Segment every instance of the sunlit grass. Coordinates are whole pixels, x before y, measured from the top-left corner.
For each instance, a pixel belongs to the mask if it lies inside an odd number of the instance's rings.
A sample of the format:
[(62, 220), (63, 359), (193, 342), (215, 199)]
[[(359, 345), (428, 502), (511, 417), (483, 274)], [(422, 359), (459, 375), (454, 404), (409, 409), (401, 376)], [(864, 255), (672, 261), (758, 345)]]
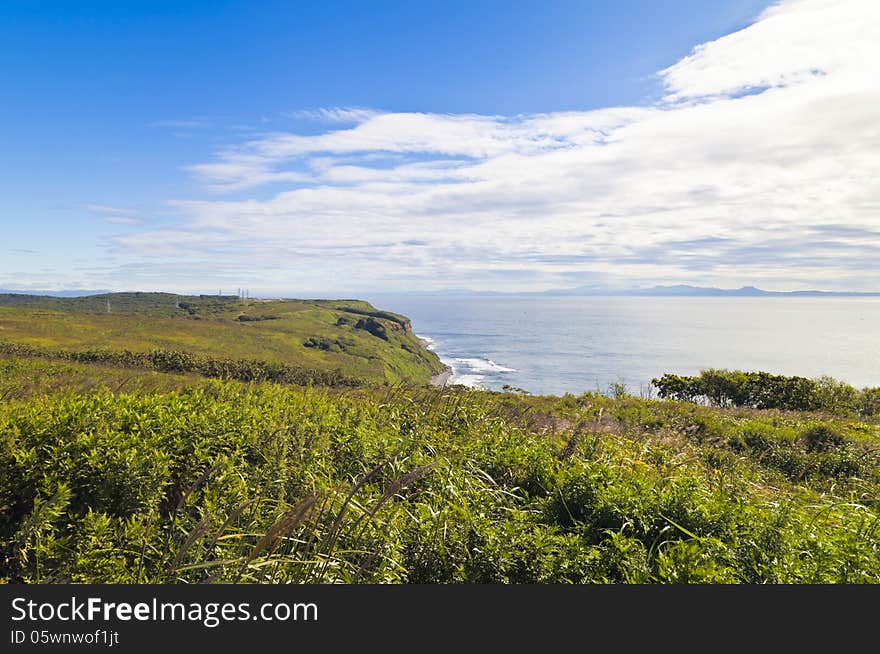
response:
[[(376, 383), (425, 383), (443, 367), (436, 355), (420, 347), (405, 318), (376, 309), (367, 303), (354, 301), (239, 301), (233, 298), (204, 299), (153, 293), (149, 294), (115, 294), (85, 298), (59, 298), (0, 296), (0, 341), (45, 349), (127, 351), (142, 353), (157, 350), (184, 352), (189, 355), (228, 360), (253, 359), (327, 372)], [(357, 326), (359, 319), (366, 317), (382, 326), (385, 339)], [(306, 346), (307, 341), (343, 344), (326, 348)]]
[[(809, 413), (721, 409), (603, 395), (532, 397), (455, 389), (370, 388), (338, 389), (250, 385), (136, 371), (94, 371), (88, 365), (17, 360), (0, 362), (0, 388), (8, 392), (0, 407), (0, 537), (2, 541), (1, 578), (15, 582), (287, 582), (808, 583), (880, 583), (880, 437), (877, 422)], [(130, 388), (112, 389), (120, 375), (130, 375)], [(90, 373), (104, 382), (91, 386), (85, 381)]]

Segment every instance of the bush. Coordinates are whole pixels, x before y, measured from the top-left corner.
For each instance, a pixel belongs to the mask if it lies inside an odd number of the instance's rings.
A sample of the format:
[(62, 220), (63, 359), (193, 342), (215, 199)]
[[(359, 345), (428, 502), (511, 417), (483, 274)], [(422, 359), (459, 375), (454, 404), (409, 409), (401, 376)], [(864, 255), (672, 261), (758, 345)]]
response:
[(842, 447), (846, 442), (845, 438), (827, 425), (819, 425), (806, 429), (801, 435), (801, 439), (805, 446), (806, 452), (824, 452)]
[(651, 380), (661, 398), (692, 402), (700, 402), (719, 407), (733, 406), (760, 409), (778, 409), (798, 411), (827, 411), (832, 413), (858, 415), (865, 417), (880, 415), (880, 389), (867, 389), (860, 391), (851, 386), (828, 377), (813, 380), (804, 377), (775, 375), (764, 372), (747, 372), (710, 369), (703, 371), (697, 376), (684, 376), (665, 374), (660, 378)]
[(243, 314), (238, 316), (237, 320), (240, 322), (255, 322), (264, 321), (277, 320), (281, 318), (281, 316), (271, 315), (245, 315)]
[(389, 337), (385, 326), (380, 322), (372, 318), (361, 318), (355, 325), (355, 329), (365, 330), (372, 335), (377, 337), (388, 342)]
[(245, 382), (262, 381), (302, 385), (359, 386), (365, 382), (355, 378), (348, 377), (337, 371), (313, 370), (287, 364), (248, 359), (223, 359), (194, 355), (186, 352), (167, 350), (154, 350), (147, 352), (100, 350), (71, 351), (60, 349), (41, 348), (19, 344), (0, 342), (0, 354), (90, 363), (97, 363), (129, 368), (136, 368), (175, 373), (194, 373), (207, 377), (236, 380)]
[(310, 337), (303, 342), (304, 347), (339, 353), (346, 351), (349, 346), (353, 345), (353, 341), (342, 340), (338, 339), (332, 339), (325, 337)]

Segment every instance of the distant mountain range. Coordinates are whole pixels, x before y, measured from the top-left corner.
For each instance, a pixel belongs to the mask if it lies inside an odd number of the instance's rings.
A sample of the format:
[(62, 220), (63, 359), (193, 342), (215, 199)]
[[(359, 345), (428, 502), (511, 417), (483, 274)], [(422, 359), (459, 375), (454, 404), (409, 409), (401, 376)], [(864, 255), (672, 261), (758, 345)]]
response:
[(541, 293), (545, 295), (583, 296), (637, 296), (660, 297), (697, 296), (748, 297), (880, 297), (880, 292), (847, 292), (808, 290), (800, 291), (769, 291), (750, 286), (746, 286), (736, 289), (725, 289), (714, 287), (703, 287), (688, 285), (675, 285), (671, 286), (657, 286), (641, 289), (607, 289), (592, 287), (581, 287), (570, 289), (549, 290)]
[[(367, 293), (368, 296), (400, 295), (485, 296), (533, 296), (537, 295), (552, 296), (584, 296), (609, 297), (616, 296), (639, 297), (880, 297), (880, 292), (857, 292), (806, 290), (798, 291), (770, 291), (751, 286), (745, 286), (735, 289), (728, 289), (687, 285), (663, 285), (646, 288), (620, 289), (586, 286), (567, 289), (553, 289), (536, 292), (475, 291), (463, 289), (436, 291), (418, 291), (410, 293)], [(78, 289), (58, 291), (44, 290), (13, 290), (0, 288), (0, 294), (20, 294), (68, 298), (113, 293), (108, 290), (94, 290)]]
[(735, 289), (726, 289), (714, 287), (703, 287), (691, 285), (671, 285), (646, 288), (619, 289), (591, 286), (530, 292), (476, 291), (465, 289), (449, 289), (438, 291), (417, 291), (406, 293), (367, 293), (368, 297), (391, 295), (442, 296), (448, 297), (465, 296), (583, 296), (606, 297), (622, 296), (627, 297), (880, 297), (880, 292), (821, 291), (817, 290), (787, 291), (768, 291), (752, 286), (745, 286)]
[(87, 290), (83, 289), (65, 290), (13, 290), (0, 288), (0, 294), (17, 294), (62, 297), (78, 297), (103, 294), (113, 292), (108, 290)]

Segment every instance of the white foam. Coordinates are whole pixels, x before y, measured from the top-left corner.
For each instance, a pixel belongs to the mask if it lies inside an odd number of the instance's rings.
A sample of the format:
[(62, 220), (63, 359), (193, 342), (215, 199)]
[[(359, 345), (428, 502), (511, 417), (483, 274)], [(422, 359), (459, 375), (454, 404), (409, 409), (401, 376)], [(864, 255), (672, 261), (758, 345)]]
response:
[(485, 379), (482, 375), (474, 374), (462, 374), (460, 375), (453, 372), (453, 374), (448, 383), (461, 385), (476, 388), (482, 388), (481, 382)]
[[(442, 353), (438, 353), (441, 362), (450, 368), (452, 373), (447, 383), (467, 386), (475, 388), (483, 388), (482, 383), (488, 375), (517, 372), (516, 370), (497, 363), (488, 358), (474, 357), (446, 357)], [(417, 338), (421, 340), (426, 348), (430, 350), (435, 350), (436, 340), (430, 337), (414, 334)]]
[(435, 340), (430, 337), (426, 336), (422, 336), (415, 333), (416, 338), (423, 342), (425, 345), (426, 349), (432, 349), (435, 344)]
[(461, 364), (472, 372), (492, 372), (501, 373), (518, 372), (514, 369), (510, 368), (501, 365), (489, 359), (477, 358), (455, 358), (454, 361)]
[(516, 370), (499, 364), (487, 358), (469, 357), (458, 357), (444, 362), (452, 368), (452, 375), (449, 383), (479, 388), (483, 387), (483, 382), (487, 376), (494, 374), (516, 372)]

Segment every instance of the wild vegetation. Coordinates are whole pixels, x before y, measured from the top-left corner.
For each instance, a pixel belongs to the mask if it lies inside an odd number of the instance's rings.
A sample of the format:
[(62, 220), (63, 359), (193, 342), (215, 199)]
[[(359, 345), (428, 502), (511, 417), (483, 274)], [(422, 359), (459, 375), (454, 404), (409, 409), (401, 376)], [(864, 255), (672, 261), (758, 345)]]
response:
[[(33, 357), (54, 360), (105, 364), (117, 367), (153, 370), (161, 372), (193, 373), (206, 377), (244, 381), (267, 381), (303, 385), (316, 384), (330, 386), (355, 386), (365, 384), (363, 380), (342, 375), (339, 371), (329, 370), (308, 369), (286, 364), (251, 359), (241, 360), (223, 359), (194, 355), (182, 351), (152, 350), (148, 352), (116, 351), (104, 349), (93, 349), (78, 351), (44, 348), (0, 342), (0, 354), (10, 354), (22, 357)], [(304, 343), (304, 347), (316, 347), (310, 338)]]
[(0, 368), (0, 578), (10, 582), (500, 582), (597, 583), (620, 582), (827, 583), (880, 582), (880, 425), (875, 421), (820, 413), (703, 407), (688, 403), (599, 396), (534, 397), (460, 389), (298, 387), (234, 382), (48, 360), (6, 358)]
[(764, 372), (747, 372), (710, 369), (702, 372), (697, 376), (683, 376), (668, 374), (652, 381), (659, 391), (660, 397), (692, 402), (701, 402), (720, 407), (731, 406), (764, 409), (783, 409), (797, 411), (824, 411), (868, 417), (880, 416), (880, 388), (868, 388), (860, 390), (829, 377), (814, 379), (795, 376), (774, 375)]
[[(304, 383), (311, 377), (316, 383), (355, 379), (370, 383), (425, 383), (444, 367), (436, 356), (420, 346), (405, 317), (375, 309), (369, 303), (353, 300), (242, 300), (235, 296), (185, 296), (162, 293), (117, 293), (87, 297), (69, 298), (0, 294), (0, 340), (9, 352), (10, 346), (25, 346), (40, 354), (99, 361), (124, 359), (138, 366), (167, 371), (157, 360), (189, 359), (185, 366), (171, 371), (205, 371), (211, 376)], [(224, 370), (240, 369), (240, 373), (226, 374)], [(337, 344), (318, 348), (315, 343)]]
[[(696, 378), (662, 377), (663, 400), (636, 399), (619, 387), (612, 393), (540, 397), (460, 388), (429, 388), (421, 381), (393, 385), (356, 377), (357, 385), (327, 383), (320, 377), (284, 379), (248, 372), (292, 364), (277, 360), (228, 359), (244, 367), (207, 374), (220, 360), (204, 340), (197, 351), (147, 349), (150, 331), (176, 342), (193, 322), (210, 323), (221, 341), (233, 339), (242, 307), (226, 300), (184, 300), (186, 317), (150, 315), (169, 308), (165, 298), (149, 297), (130, 312), (150, 324), (125, 344), (120, 324), (84, 309), (19, 307), (12, 312), (45, 312), (55, 324), (105, 325), (108, 345), (97, 347), (98, 334), (59, 334), (47, 343), (40, 326), (27, 333), (19, 320), (4, 315), (0, 361), (0, 582), (191, 583), (214, 582), (563, 583), (880, 583), (880, 418), (842, 384), (711, 370)], [(266, 303), (247, 315), (280, 317), (247, 327), (292, 323), (291, 311), (342, 330), (297, 335), (296, 349), (336, 354), (367, 339), (421, 352), (404, 318), (350, 302), (300, 304)], [(382, 323), (389, 341), (355, 330), (358, 320)]]

